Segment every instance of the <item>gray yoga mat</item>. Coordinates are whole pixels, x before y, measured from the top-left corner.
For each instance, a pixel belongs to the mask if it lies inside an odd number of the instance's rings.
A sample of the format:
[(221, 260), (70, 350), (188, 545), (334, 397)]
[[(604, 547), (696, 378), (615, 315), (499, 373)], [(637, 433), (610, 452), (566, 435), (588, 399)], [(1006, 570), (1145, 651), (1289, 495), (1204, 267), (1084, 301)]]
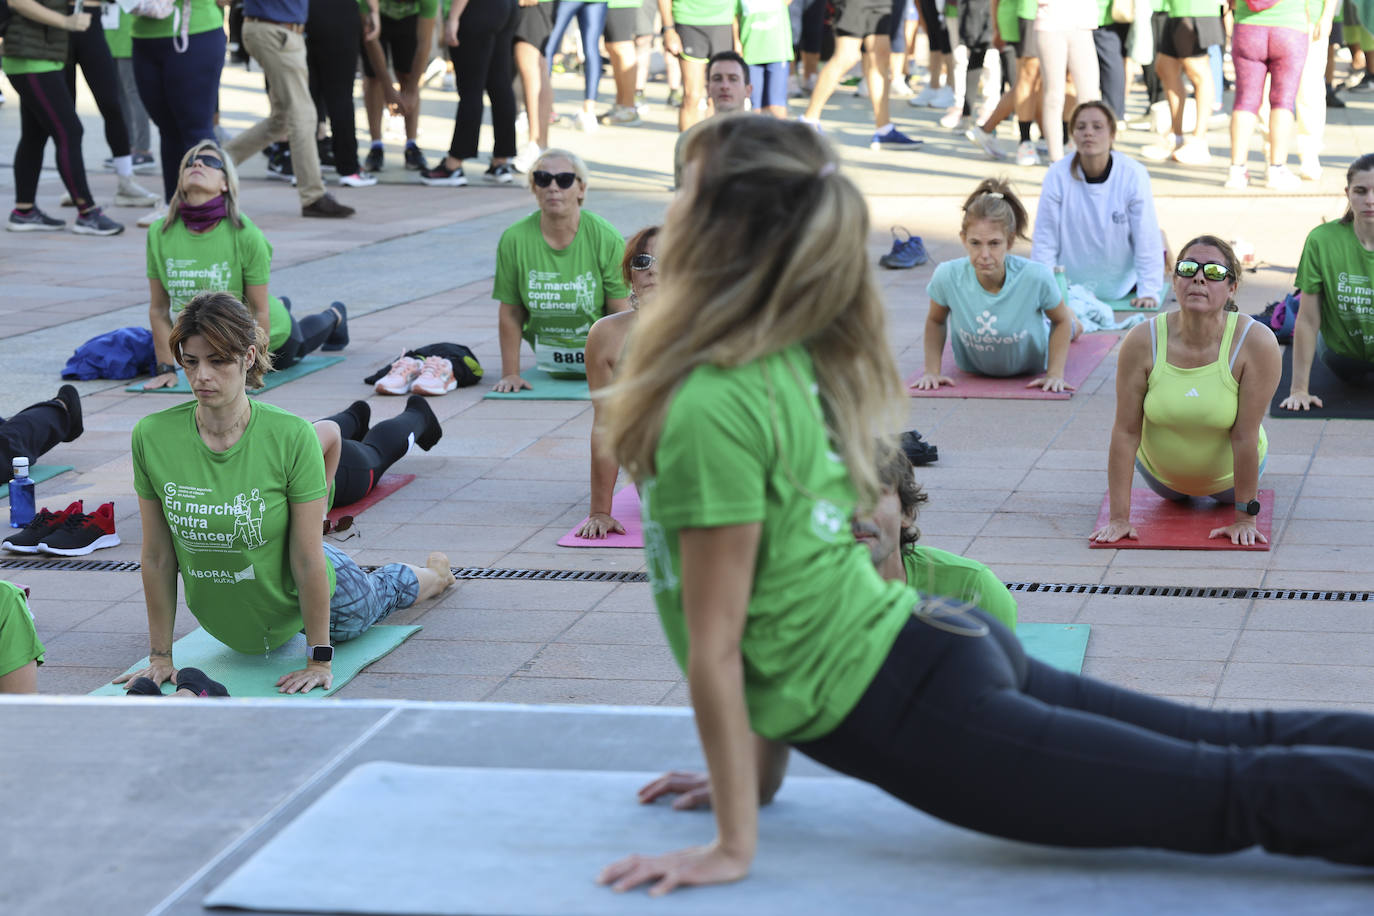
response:
[(1250, 853), (1227, 857), (1195, 857), (1143, 851), (1074, 852), (1009, 843), (948, 826), (907, 807), (866, 784), (839, 777), (789, 778), (773, 804), (761, 812), (759, 852), (748, 880), (729, 886), (683, 890), (651, 902), (642, 891), (618, 895), (593, 883), (599, 869), (626, 854), (669, 851), (709, 841), (716, 830), (710, 812), (675, 812), (665, 804), (639, 806), (633, 793), (655, 773), (432, 767), (372, 761), (349, 772), (208, 894), (204, 906), (307, 913), (466, 914), (473, 916), (618, 916), (622, 914), (805, 916), (812, 914), (922, 913), (1036, 916), (1297, 913), (1365, 913), (1369, 905), (1368, 871)]

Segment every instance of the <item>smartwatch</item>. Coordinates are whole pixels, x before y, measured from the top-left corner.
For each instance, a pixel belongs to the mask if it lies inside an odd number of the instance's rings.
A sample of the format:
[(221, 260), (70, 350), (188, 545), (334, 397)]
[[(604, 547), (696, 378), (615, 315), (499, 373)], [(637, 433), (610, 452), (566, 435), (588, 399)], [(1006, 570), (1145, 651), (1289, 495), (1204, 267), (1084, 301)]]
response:
[(175, 373), (178, 368), (175, 364), (161, 363), (157, 363), (154, 368), (153, 373), (154, 376), (170, 373)]
[(307, 658), (310, 661), (326, 663), (332, 662), (334, 654), (334, 646), (325, 644), (327, 645), (316, 645), (308, 647)]
[(1237, 505), (1237, 509), (1243, 511), (1251, 516), (1257, 516), (1261, 510), (1261, 504), (1257, 499), (1253, 499), (1246, 503)]

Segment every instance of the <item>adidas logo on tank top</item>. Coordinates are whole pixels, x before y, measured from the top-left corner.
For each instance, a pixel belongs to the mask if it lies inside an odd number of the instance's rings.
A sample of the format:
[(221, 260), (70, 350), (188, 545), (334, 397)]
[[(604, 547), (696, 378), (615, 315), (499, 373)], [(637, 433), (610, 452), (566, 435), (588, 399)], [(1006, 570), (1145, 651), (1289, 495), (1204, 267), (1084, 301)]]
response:
[(1193, 398), (1201, 396), (1195, 387), (1189, 390), (1185, 395), (1185, 397)]

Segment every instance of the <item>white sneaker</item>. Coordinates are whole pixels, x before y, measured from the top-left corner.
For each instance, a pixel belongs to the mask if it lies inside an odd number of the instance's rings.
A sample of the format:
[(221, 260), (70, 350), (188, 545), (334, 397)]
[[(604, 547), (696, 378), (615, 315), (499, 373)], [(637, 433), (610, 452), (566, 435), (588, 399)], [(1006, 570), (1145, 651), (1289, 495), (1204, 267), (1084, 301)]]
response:
[(1206, 139), (1193, 138), (1186, 141), (1172, 153), (1172, 159), (1180, 164), (1198, 166), (1211, 165), (1212, 158)]
[(1179, 140), (1172, 135), (1166, 135), (1157, 141), (1143, 147), (1140, 154), (1142, 158), (1152, 161), (1161, 162), (1171, 159), (1179, 147)]
[(963, 126), (968, 126), (961, 123), (964, 121), (962, 107), (950, 107), (941, 117), (938, 122), (941, 127), (948, 129), (957, 129)]
[(903, 78), (892, 81), (891, 85), (890, 94), (896, 97), (911, 98), (916, 94)]
[(350, 175), (339, 176), (338, 183), (343, 186), (358, 188), (375, 186), (379, 181), (374, 173), (361, 172)]
[(522, 173), (528, 172), (543, 151), (535, 141), (528, 141), (515, 158), (511, 160), (511, 165), (518, 171)]
[(1016, 164), (1019, 166), (1036, 166), (1040, 164), (1040, 159), (1033, 143), (1029, 141), (1023, 141), (1018, 146), (1016, 157)]
[(929, 107), (930, 100), (938, 90), (929, 86), (928, 85), (913, 97), (908, 99), (908, 104), (917, 108)]
[(1248, 173), (1245, 165), (1230, 165), (1228, 172), (1228, 176), (1223, 185), (1225, 189), (1232, 190), (1243, 190), (1247, 188), (1248, 184)]
[(165, 217), (167, 212), (166, 207), (160, 205), (155, 209), (141, 217), (137, 221), (137, 225), (143, 228), (147, 228), (157, 221)]
[(936, 90), (927, 104), (929, 108), (949, 108), (953, 106), (955, 99), (953, 87), (947, 85)]
[(120, 177), (114, 199), (114, 205), (124, 207), (156, 207), (161, 201), (161, 197), (154, 194), (136, 183), (132, 177)]
[(1298, 174), (1303, 180), (1317, 182), (1321, 181), (1323, 170), (1318, 157), (1301, 157)]
[(979, 146), (990, 160), (999, 161), (1006, 159), (1006, 155), (998, 146), (995, 134), (986, 131), (976, 124), (972, 124), (964, 133), (965, 137)]
[(854, 90), (854, 95), (859, 98), (869, 98), (867, 78), (861, 77)]
[(599, 121), (603, 124), (623, 126), (638, 126), (644, 123), (635, 106), (625, 106), (615, 105), (612, 109), (600, 116)]
[(589, 133), (595, 132), (600, 128), (595, 113), (584, 110), (578, 112), (575, 118), (574, 126), (579, 130)]
[(1268, 166), (1266, 188), (1277, 191), (1295, 191), (1301, 188), (1301, 179), (1295, 174), (1289, 170), (1286, 164)]

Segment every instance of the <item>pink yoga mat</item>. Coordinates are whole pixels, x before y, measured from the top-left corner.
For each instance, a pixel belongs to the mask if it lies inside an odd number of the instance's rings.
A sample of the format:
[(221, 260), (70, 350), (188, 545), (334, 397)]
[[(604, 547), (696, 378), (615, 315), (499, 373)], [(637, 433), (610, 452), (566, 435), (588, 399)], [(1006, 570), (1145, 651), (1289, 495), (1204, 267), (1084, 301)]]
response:
[(329, 512), (327, 517), (333, 523), (337, 523), (343, 516), (356, 516), (391, 494), (412, 482), (416, 476), (412, 474), (385, 474), (366, 496), (351, 505), (336, 507)]
[[(1210, 531), (1231, 524), (1236, 515), (1232, 504), (1214, 504), (1202, 499), (1199, 504), (1179, 503), (1165, 499), (1148, 489), (1133, 489), (1130, 519), (1140, 538), (1136, 540), (1127, 538), (1111, 543), (1090, 542), (1089, 548), (1268, 551), (1272, 545), (1264, 542), (1248, 546), (1233, 544), (1227, 537), (1207, 538)], [(1272, 526), (1274, 491), (1260, 489), (1257, 496), (1262, 508), (1256, 519), (1259, 532), (1272, 541)], [(1094, 531), (1110, 520), (1109, 494), (1104, 496)]]
[(613, 496), (611, 515), (625, 528), (626, 534), (611, 533), (605, 539), (590, 539), (578, 537), (576, 533), (582, 526), (586, 519), (576, 525), (556, 543), (560, 546), (569, 547), (633, 548), (644, 547), (642, 522), (640, 515), (640, 503), (637, 491), (634, 486), (626, 486)]
[[(920, 390), (912, 387), (921, 377), (921, 373), (915, 373), (906, 380), (909, 396), (916, 397), (1068, 400), (1073, 392), (1050, 393), (1037, 388), (1026, 388), (1027, 383), (1040, 374), (1034, 374), (1003, 378), (996, 378), (965, 373), (954, 365), (951, 346), (947, 343), (943, 357), (941, 373), (955, 381), (955, 387), (943, 386), (934, 390)], [(1118, 340), (1117, 335), (1109, 333), (1091, 333), (1082, 335), (1070, 345), (1065, 373), (1066, 382), (1076, 388), (1080, 387)]]

